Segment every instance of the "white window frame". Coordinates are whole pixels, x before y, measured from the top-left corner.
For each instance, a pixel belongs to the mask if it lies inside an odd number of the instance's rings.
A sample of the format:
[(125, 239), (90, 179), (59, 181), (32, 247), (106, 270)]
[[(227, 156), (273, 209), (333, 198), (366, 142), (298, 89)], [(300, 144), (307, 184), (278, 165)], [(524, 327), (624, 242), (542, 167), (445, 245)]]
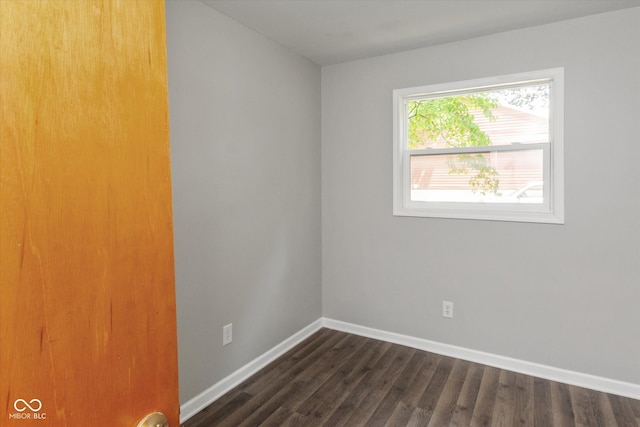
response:
[[(564, 224), (564, 160), (563, 156), (564, 136), (564, 68), (555, 68), (535, 71), (447, 83), (393, 90), (393, 216), (403, 216), (510, 221)], [(407, 102), (419, 99), (457, 95), (547, 81), (550, 82), (549, 117), (549, 143), (513, 145), (417, 150), (409, 150), (408, 135)], [(543, 149), (544, 204), (494, 203), (469, 203), (412, 201), (410, 195), (410, 156), (421, 155), (472, 153), (486, 153), (532, 149)]]

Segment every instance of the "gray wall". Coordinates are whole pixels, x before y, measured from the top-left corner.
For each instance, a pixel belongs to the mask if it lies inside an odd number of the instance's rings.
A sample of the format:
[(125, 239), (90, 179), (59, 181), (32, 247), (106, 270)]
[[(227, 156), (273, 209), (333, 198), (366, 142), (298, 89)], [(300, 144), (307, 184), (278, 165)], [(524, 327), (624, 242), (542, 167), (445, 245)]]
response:
[[(167, 30), (174, 211), (175, 248), (181, 403), (187, 401), (320, 317), (321, 313), (320, 190), (320, 67), (238, 24), (199, 2), (167, 2)], [(233, 322), (233, 344), (222, 347), (222, 326)]]
[[(557, 367), (640, 384), (640, 147), (638, 136), (640, 117), (640, 7), (627, 10), (322, 68), (322, 195), (323, 315), (329, 318)], [(558, 225), (397, 217), (392, 217), (392, 89), (505, 74), (553, 67), (565, 67), (565, 193), (566, 225)], [(454, 319), (441, 318), (442, 299), (455, 302)]]

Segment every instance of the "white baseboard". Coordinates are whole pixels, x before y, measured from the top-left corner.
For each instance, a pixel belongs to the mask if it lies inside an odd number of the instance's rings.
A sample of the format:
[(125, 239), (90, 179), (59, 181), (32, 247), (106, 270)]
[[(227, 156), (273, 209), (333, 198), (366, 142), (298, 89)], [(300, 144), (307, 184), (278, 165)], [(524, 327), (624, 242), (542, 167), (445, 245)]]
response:
[(181, 406), (181, 424), (192, 417), (207, 406), (323, 327), (362, 336), (398, 344), (443, 355), (551, 380), (636, 399), (640, 399), (640, 385), (557, 368), (479, 351), (385, 331), (326, 318), (320, 318), (249, 363), (223, 379)]
[(640, 385), (557, 368), (479, 351), (451, 345), (384, 331), (330, 319), (322, 318), (322, 326), (327, 328), (394, 343), (447, 356), (470, 361), (503, 369), (555, 381), (636, 399), (640, 399)]
[(322, 328), (322, 319), (318, 319), (260, 356), (242, 367), (190, 400), (180, 406), (180, 422), (181, 424), (190, 418), (251, 376), (310, 336), (317, 331)]

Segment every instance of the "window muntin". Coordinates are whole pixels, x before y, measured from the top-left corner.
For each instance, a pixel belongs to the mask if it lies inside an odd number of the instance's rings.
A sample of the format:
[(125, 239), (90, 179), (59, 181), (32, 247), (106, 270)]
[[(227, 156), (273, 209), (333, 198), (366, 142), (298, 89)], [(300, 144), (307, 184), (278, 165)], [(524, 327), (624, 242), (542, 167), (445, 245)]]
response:
[(535, 72), (440, 85), (394, 90), (394, 215), (400, 215), (563, 223), (562, 155), (563, 69), (554, 69)]

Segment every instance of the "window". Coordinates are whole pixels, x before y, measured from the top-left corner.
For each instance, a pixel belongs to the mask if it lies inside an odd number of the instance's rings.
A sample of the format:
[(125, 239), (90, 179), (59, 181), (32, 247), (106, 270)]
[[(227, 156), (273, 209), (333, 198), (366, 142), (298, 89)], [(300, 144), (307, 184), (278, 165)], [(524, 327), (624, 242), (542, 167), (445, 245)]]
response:
[(394, 215), (554, 223), (564, 223), (563, 194), (563, 68), (545, 70), (474, 80), (394, 90)]

